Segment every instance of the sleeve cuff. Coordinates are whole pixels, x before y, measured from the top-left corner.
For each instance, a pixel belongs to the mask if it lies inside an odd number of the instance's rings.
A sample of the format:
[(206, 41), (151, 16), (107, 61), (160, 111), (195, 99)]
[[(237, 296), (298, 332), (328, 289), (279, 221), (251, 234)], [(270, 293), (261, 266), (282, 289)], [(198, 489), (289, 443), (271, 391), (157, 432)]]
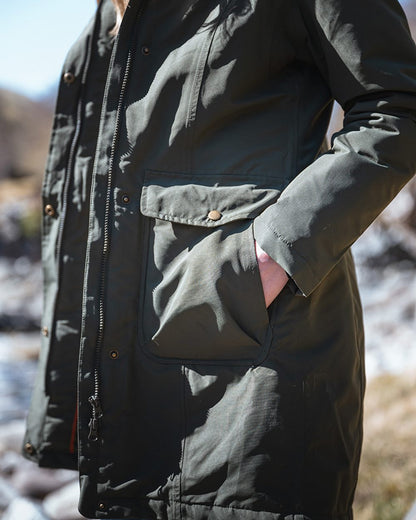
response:
[(284, 269), (289, 277), (289, 289), (295, 294), (300, 294), (306, 297), (310, 295), (319, 284), (321, 280), (317, 277), (309, 265), (303, 257), (296, 252), (292, 244), (287, 241), (268, 226), (267, 222), (262, 220), (262, 214), (254, 220), (254, 236), (260, 247)]

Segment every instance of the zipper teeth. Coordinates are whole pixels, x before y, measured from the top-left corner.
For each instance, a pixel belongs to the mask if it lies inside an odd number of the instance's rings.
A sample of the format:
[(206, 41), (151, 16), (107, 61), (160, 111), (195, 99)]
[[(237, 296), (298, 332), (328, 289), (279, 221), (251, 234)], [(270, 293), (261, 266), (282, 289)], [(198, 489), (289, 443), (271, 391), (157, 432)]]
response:
[[(100, 356), (103, 344), (104, 336), (105, 314), (105, 287), (107, 264), (110, 247), (110, 212), (112, 189), (112, 182), (115, 154), (117, 144), (120, 130), (121, 114), (124, 101), (124, 97), (130, 72), (133, 55), (132, 45), (130, 44), (117, 107), (115, 125), (110, 154), (107, 176), (106, 197), (104, 211), (103, 240), (103, 245), (100, 270), (99, 286), (98, 323), (97, 337), (95, 347), (94, 376), (94, 394), (88, 399), (92, 408), (92, 412), (89, 426), (90, 428), (88, 437), (90, 441), (97, 442), (99, 435), (99, 426), (98, 421), (103, 415), (100, 400), (100, 384), (101, 380), (100, 365)], [(144, 8), (145, 1), (143, 1), (138, 10), (136, 17), (136, 26)], [(118, 32), (117, 40), (120, 34)]]
[(98, 363), (103, 341), (105, 312), (104, 305), (106, 268), (110, 244), (110, 211), (113, 170), (114, 166), (115, 150), (119, 135), (120, 127), (121, 113), (124, 97), (131, 65), (132, 55), (131, 49), (128, 54), (126, 66), (120, 93), (116, 116), (115, 129), (112, 141), (107, 180), (103, 234), (103, 245), (101, 267), (100, 287), (99, 294), (99, 321), (96, 348), (96, 360), (94, 374), (94, 396), (98, 400), (100, 381)]

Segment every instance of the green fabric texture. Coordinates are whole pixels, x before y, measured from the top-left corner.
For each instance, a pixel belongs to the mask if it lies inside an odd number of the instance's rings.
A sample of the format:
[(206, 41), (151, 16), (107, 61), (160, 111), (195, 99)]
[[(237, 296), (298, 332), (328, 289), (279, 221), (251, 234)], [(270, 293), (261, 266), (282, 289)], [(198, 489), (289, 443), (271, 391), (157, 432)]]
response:
[[(183, 520), (351, 520), (362, 439), (362, 404), (365, 385), (362, 312), (350, 247), (416, 171), (416, 52), (402, 9), (396, 0), (189, 0), (173, 2), (131, 0), (117, 37), (110, 35), (116, 18), (111, 0), (101, 0), (96, 15), (69, 52), (63, 68), (43, 188), (43, 227), (44, 305), (42, 348), (23, 449), (25, 456), (43, 466), (80, 469), (80, 511), (88, 518)], [(255, 252), (255, 241), (286, 270), (292, 280), (266, 310)], [(345, 109), (345, 123), (326, 150), (323, 144), (334, 99)]]

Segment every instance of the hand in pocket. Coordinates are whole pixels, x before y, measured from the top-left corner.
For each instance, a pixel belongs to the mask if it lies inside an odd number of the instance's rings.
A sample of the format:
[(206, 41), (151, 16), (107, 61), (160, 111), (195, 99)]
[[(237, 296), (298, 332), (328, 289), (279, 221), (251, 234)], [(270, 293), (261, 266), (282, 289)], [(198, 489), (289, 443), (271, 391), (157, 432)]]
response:
[(263, 288), (263, 290), (266, 306), (267, 308), (279, 294), (286, 284), (288, 280), (288, 276), (282, 267), (276, 262), (255, 242), (256, 255)]

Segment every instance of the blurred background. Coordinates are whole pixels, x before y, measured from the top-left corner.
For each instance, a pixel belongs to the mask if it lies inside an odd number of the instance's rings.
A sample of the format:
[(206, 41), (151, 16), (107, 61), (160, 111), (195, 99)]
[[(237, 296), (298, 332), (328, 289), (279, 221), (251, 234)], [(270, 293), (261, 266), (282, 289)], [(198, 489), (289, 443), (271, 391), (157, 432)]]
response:
[[(42, 301), (39, 236), (41, 207), (40, 190), (47, 151), (58, 79), (66, 52), (95, 10), (96, 0), (73, 0), (69, 2), (16, 0), (1, 3), (2, 27), (0, 35), (0, 191), (0, 519), (5, 520), (74, 520), (82, 517), (76, 512), (77, 482), (75, 472), (40, 469), (20, 456), (19, 452), (40, 342), (39, 329)], [(365, 316), (366, 338), (366, 360), (368, 380), (365, 408), (365, 440), (355, 510), (356, 520), (400, 520), (406, 517), (416, 498), (416, 181), (413, 180), (356, 243), (354, 249)], [(416, 0), (401, 1), (416, 38)], [(342, 126), (342, 112), (335, 108), (329, 134)], [(405, 519), (416, 520), (416, 511)], [(385, 36), (394, 43), (394, 34)]]

